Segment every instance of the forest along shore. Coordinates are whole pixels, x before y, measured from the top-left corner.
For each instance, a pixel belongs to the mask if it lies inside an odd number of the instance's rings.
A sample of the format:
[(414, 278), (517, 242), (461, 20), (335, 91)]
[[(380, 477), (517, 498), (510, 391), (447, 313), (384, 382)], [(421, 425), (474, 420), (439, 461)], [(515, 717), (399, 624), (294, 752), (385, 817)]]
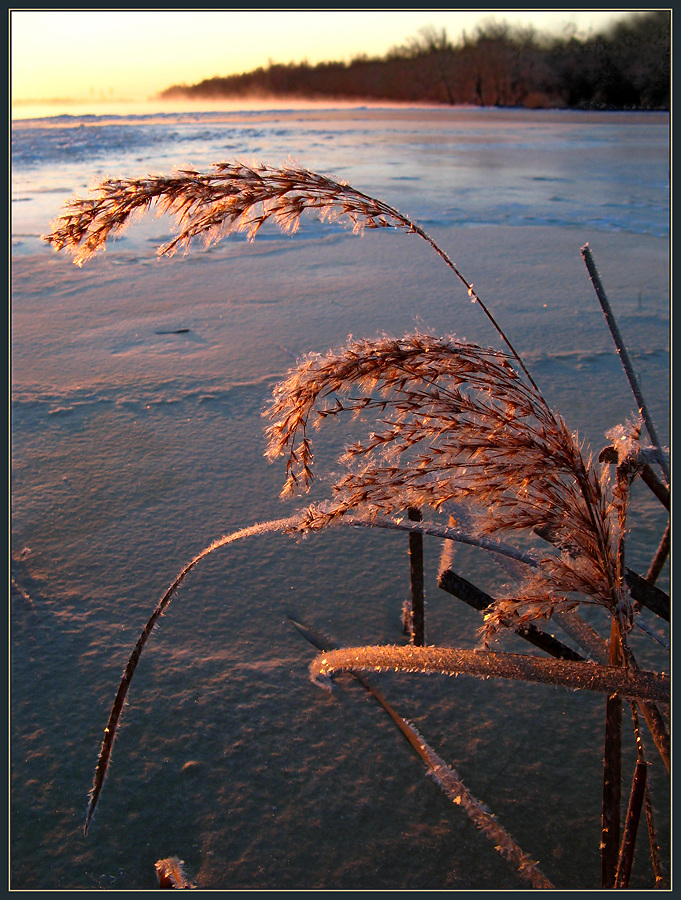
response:
[(528, 26), (513, 27), (502, 21), (492, 21), (478, 27), (473, 34), (452, 43), (445, 30), (422, 29), (419, 35), (380, 58), (358, 57), (349, 62), (271, 64), (246, 73), (208, 79), (194, 85), (174, 85), (165, 90), (160, 97), (175, 100), (182, 98), (208, 99), (246, 97), (262, 98), (293, 97), (313, 99), (363, 99), (370, 101), (537, 108), (626, 109), (670, 109), (670, 77), (671, 18), (668, 10), (659, 10), (622, 17), (607, 31), (586, 37), (541, 35)]

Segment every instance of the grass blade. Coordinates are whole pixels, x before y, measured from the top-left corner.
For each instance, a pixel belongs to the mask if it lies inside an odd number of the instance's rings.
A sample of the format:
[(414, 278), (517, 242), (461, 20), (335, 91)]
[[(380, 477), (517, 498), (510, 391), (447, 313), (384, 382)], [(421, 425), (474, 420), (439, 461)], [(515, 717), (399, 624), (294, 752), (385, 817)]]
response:
[(653, 560), (645, 577), (645, 581), (652, 585), (656, 581), (660, 573), (669, 554), (670, 548), (670, 523), (668, 523)]

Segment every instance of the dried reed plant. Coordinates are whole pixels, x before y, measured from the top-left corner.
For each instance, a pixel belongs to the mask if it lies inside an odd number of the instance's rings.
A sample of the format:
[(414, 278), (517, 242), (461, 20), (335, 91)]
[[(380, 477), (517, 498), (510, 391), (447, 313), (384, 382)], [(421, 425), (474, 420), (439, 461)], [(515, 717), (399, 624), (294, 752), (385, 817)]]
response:
[(43, 237), (58, 250), (65, 249), (74, 256), (74, 262), (80, 266), (97, 251), (104, 249), (109, 238), (119, 235), (136, 217), (154, 208), (159, 215), (168, 214), (176, 218), (178, 233), (172, 240), (158, 248), (157, 255), (172, 255), (181, 247), (187, 248), (195, 238), (201, 237), (207, 246), (233, 232), (245, 232), (251, 241), (265, 222), (271, 219), (286, 233), (295, 233), (304, 212), (313, 210), (323, 221), (348, 220), (357, 234), (366, 229), (395, 228), (417, 235), (427, 242), (452, 270), (465, 286), (470, 298), (478, 303), (531, 381), (531, 376), (491, 313), (451, 259), (420, 226), (389, 205), (331, 177), (314, 173), (290, 162), (280, 167), (237, 161), (215, 164), (208, 174), (185, 168), (169, 176), (158, 175), (135, 179), (107, 179), (94, 189), (90, 198), (74, 198), (52, 224), (52, 231)]
[(171, 889), (194, 889), (198, 886), (192, 882), (188, 877), (185, 868), (184, 861), (176, 857), (170, 857), (161, 859), (155, 862), (155, 870), (160, 888)]
[[(452, 501), (468, 503), (478, 512), (476, 533), (486, 535), (538, 529), (550, 534), (560, 554), (545, 557), (522, 588), (521, 596), (498, 601), (485, 617), (488, 638), (503, 624), (523, 624), (577, 604), (574, 593), (617, 612), (624, 635), (631, 629), (632, 609), (623, 587), (619, 546), (625, 522), (626, 485), (609, 492), (609, 467), (599, 469), (582, 454), (578, 438), (569, 431), (560, 417), (551, 411), (536, 387), (523, 380), (506, 355), (471, 344), (417, 334), (399, 340), (353, 341), (339, 351), (307, 357), (276, 389), (268, 414), (275, 422), (267, 429), (269, 458), (288, 455), (285, 494), (310, 487), (313, 457), (309, 433), (310, 416), (317, 413), (314, 424), (348, 411), (354, 415), (375, 413), (381, 418), (366, 440), (349, 446), (341, 462), (351, 468), (334, 483), (334, 500), (308, 508), (305, 525), (317, 530), (349, 512), (363, 511), (373, 517), (426, 506), (438, 509)], [(632, 427), (623, 464), (633, 473), (638, 467), (638, 427)], [(344, 402), (338, 398), (352, 389), (363, 395)], [(316, 408), (328, 396), (334, 403)]]
[[(549, 405), (504, 331), (447, 254), (416, 224), (392, 207), (340, 181), (288, 164), (279, 168), (238, 162), (217, 164), (207, 175), (185, 168), (170, 176), (104, 181), (90, 198), (72, 200), (45, 239), (58, 250), (67, 249), (79, 266), (138, 215), (152, 208), (176, 216), (179, 233), (157, 252), (169, 255), (199, 236), (209, 243), (238, 230), (252, 239), (269, 218), (286, 232), (295, 232), (305, 211), (349, 221), (354, 229), (395, 228), (424, 239), (453, 272), (496, 329), (505, 347), (503, 352), (449, 338), (412, 334), (401, 339), (353, 340), (340, 349), (306, 357), (276, 388), (268, 410), (268, 457), (287, 456), (284, 495), (307, 491), (314, 476), (310, 428), (342, 414), (376, 422), (365, 437), (347, 448), (329, 497), (288, 518), (247, 528), (214, 542), (188, 564), (165, 592), (141, 634), (124, 673), (105, 732), (87, 812), (86, 832), (100, 795), (122, 709), (137, 663), (155, 624), (186, 575), (208, 554), (239, 539), (273, 531), (301, 533), (338, 525), (391, 528), (473, 544), (519, 562), (526, 573), (512, 593), (492, 599), (447, 568), (440, 575), (440, 584), (483, 611), (482, 650), (470, 651), (434, 646), (370, 647), (324, 650), (311, 665), (312, 678), (326, 687), (334, 673), (383, 671), (456, 673), (540, 681), (599, 691), (607, 695), (602, 834), (602, 887), (624, 887), (628, 882), (636, 826), (644, 802), (656, 883), (663, 881), (648, 789), (643, 775), (646, 759), (638, 723), (640, 711), (664, 760), (669, 766), (669, 734), (660, 707), (669, 701), (669, 675), (639, 669), (628, 639), (642, 604), (663, 614), (669, 603), (653, 585), (670, 544), (664, 538), (648, 575), (641, 579), (625, 567), (625, 542), (631, 485), (639, 475), (668, 507), (668, 466), (629, 364), (627, 373), (653, 446), (645, 446), (639, 419), (610, 431), (608, 448), (595, 460)], [(631, 704), (639, 760), (620, 847), (622, 697)], [(537, 887), (551, 886), (525, 854), (481, 812), (469, 794), (462, 806)], [(429, 766), (445, 790), (462, 799), (460, 780), (410, 726), (383, 704), (392, 716)], [(502, 628), (531, 641), (555, 659), (490, 651), (488, 645)], [(465, 532), (440, 521), (422, 522), (419, 510), (430, 508), (436, 516), (454, 502), (471, 511)], [(581, 603), (602, 607), (612, 622), (607, 643), (578, 615)], [(586, 653), (583, 657), (537, 627), (553, 617)], [(581, 250), (607, 317), (609, 308), (587, 246)], [(529, 535), (545, 542), (539, 552), (526, 546)], [(619, 333), (611, 329), (621, 352)], [(662, 481), (651, 468), (661, 467)]]

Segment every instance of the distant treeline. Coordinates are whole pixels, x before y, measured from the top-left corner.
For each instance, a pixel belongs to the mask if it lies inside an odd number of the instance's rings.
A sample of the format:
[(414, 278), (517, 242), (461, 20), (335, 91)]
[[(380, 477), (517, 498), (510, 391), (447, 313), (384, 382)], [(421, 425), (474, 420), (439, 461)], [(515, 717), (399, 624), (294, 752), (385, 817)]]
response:
[(471, 37), (464, 33), (457, 44), (451, 43), (445, 30), (422, 29), (418, 36), (380, 58), (357, 57), (350, 62), (272, 64), (247, 73), (205, 80), (195, 85), (177, 85), (164, 90), (162, 97), (215, 98), (241, 96), (286, 96), (312, 99), (333, 98), (420, 103), (467, 104), (482, 106), (521, 106), (531, 108), (669, 109), (671, 14), (664, 9), (622, 17), (608, 31), (584, 38), (570, 34), (560, 37), (541, 35), (530, 27), (513, 27), (504, 22), (491, 21), (477, 28)]

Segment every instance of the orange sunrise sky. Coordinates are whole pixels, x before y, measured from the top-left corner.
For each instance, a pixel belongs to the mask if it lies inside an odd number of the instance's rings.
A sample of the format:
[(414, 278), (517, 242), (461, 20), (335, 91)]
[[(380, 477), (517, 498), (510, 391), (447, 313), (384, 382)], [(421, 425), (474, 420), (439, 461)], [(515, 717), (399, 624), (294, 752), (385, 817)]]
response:
[(424, 27), (445, 28), (451, 41), (457, 41), (464, 30), (471, 34), (477, 25), (491, 19), (532, 26), (539, 32), (563, 33), (572, 25), (580, 35), (596, 31), (632, 10), (450, 10), (444, 9), (400, 10), (27, 10), (10, 10), (12, 103), (61, 99), (117, 101), (149, 99), (173, 84), (194, 83), (209, 78), (248, 71), (270, 63), (348, 61), (357, 55), (380, 56), (414, 36)]

